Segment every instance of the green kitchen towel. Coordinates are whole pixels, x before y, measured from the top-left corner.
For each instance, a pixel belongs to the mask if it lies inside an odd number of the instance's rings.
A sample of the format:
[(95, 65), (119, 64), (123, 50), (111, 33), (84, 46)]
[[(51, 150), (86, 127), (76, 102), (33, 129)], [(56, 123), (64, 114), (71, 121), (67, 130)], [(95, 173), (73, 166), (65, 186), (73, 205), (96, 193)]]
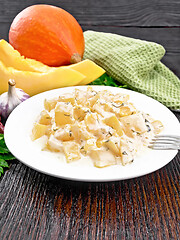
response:
[(116, 34), (90, 31), (84, 32), (85, 42), (85, 48), (84, 59), (90, 59), (105, 69), (107, 73), (115, 79), (123, 84), (127, 84), (131, 89), (145, 94), (157, 100), (173, 110), (177, 110), (180, 109), (180, 81), (175, 74), (160, 62), (165, 53), (165, 49), (160, 45), (156, 43), (131, 38), (122, 36)]

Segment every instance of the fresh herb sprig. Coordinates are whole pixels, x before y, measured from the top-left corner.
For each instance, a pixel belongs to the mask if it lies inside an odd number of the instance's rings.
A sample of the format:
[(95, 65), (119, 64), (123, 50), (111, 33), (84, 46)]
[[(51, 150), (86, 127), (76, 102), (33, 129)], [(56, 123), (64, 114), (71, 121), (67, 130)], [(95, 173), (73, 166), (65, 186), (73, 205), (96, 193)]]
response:
[(15, 159), (15, 157), (11, 154), (6, 145), (4, 139), (4, 135), (2, 134), (0, 134), (0, 177), (4, 172), (4, 168), (9, 168), (9, 163), (8, 165), (7, 161)]
[(98, 78), (94, 81), (89, 84), (92, 85), (99, 85), (112, 86), (122, 88), (128, 88), (128, 86), (126, 85), (124, 85), (118, 82), (106, 73), (103, 74), (103, 75)]

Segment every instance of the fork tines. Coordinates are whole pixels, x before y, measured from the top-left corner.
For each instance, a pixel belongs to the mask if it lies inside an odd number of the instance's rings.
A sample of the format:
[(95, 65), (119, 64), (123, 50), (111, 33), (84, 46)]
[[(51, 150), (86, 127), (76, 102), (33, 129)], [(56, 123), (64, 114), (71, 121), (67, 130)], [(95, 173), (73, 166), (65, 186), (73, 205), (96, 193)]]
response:
[(178, 140), (180, 141), (180, 136), (174, 135), (157, 135), (153, 137), (156, 139), (158, 138), (159, 139), (165, 139)]
[(154, 137), (149, 144), (149, 146), (148, 147), (153, 149), (160, 150), (176, 150), (180, 149), (180, 136), (168, 135), (156, 135), (158, 136), (154, 136)]

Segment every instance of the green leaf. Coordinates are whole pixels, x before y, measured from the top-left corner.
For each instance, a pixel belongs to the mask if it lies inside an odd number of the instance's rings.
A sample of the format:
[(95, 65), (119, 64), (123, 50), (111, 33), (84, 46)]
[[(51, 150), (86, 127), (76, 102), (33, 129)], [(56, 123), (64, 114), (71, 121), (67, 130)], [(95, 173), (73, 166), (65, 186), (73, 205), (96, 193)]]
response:
[(6, 145), (4, 139), (1, 139), (0, 142), (0, 146), (6, 148), (8, 147)]
[(2, 134), (0, 134), (0, 154), (10, 153), (9, 152), (9, 150), (6, 145), (4, 139), (4, 135)]
[(4, 147), (0, 146), (0, 154), (10, 153), (9, 152), (9, 151), (7, 147)]
[(4, 137), (0, 139), (0, 145), (6, 146), (5, 142)]
[(106, 74), (104, 74), (100, 77), (91, 83), (89, 84), (92, 85), (100, 85), (111, 86), (123, 88), (128, 88), (128, 86), (126, 85), (121, 84), (114, 79), (112, 77), (105, 73)]
[(4, 139), (4, 135), (2, 134), (0, 134), (0, 176), (4, 173), (4, 169), (2, 168), (8, 168), (9, 166), (7, 162), (6, 161), (15, 159), (15, 158), (10, 152), (5, 143)]
[(4, 171), (2, 167), (0, 167), (0, 177), (4, 172)]
[(0, 167), (9, 167), (8, 163), (4, 160), (2, 159), (0, 159)]
[(0, 173), (4, 173), (4, 171), (2, 167), (0, 167)]
[(10, 153), (6, 154), (0, 154), (0, 159), (6, 160), (6, 161), (15, 159), (15, 157)]
[(0, 134), (0, 139), (1, 141), (4, 137), (3, 134)]

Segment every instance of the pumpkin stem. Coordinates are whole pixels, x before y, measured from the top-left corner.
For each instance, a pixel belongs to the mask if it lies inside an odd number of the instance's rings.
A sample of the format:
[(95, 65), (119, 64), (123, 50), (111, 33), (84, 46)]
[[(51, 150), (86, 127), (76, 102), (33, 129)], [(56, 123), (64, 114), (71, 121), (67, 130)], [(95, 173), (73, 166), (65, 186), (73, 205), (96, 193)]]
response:
[(71, 56), (71, 60), (70, 61), (72, 64), (80, 62), (82, 59), (79, 53), (75, 53)]

